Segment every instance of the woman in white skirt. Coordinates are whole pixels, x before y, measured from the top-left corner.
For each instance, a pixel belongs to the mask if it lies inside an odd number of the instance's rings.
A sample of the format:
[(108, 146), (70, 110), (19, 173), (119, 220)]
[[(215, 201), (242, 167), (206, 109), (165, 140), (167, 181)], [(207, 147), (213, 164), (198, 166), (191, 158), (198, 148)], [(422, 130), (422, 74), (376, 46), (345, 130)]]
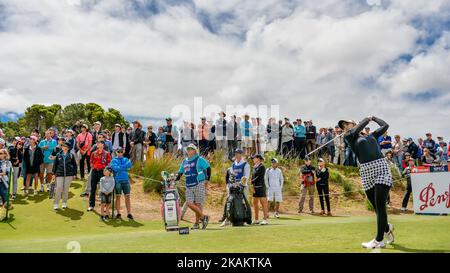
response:
[[(362, 246), (366, 248), (381, 248), (385, 246), (383, 240), (385, 235), (387, 238), (386, 243), (390, 244), (394, 242), (393, 225), (388, 223), (386, 207), (387, 198), (392, 184), (392, 175), (387, 161), (381, 152), (377, 139), (385, 133), (389, 127), (386, 122), (376, 117), (367, 117), (358, 124), (351, 120), (343, 120), (339, 121), (339, 127), (343, 129), (345, 133), (344, 137), (346, 141), (355, 154), (360, 163), (360, 172), (363, 190), (364, 190), (370, 203), (371, 203), (375, 210), (377, 218), (377, 233), (376, 238), (368, 242), (362, 243)], [(367, 136), (360, 133), (372, 120), (381, 127)]]

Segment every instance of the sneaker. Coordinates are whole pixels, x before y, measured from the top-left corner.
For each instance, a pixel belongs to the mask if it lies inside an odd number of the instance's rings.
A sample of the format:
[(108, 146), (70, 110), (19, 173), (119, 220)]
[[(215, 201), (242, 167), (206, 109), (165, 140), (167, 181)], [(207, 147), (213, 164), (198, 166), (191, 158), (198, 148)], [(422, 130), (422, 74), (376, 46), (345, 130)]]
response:
[(303, 210), (298, 210), (299, 215), (300, 214), (303, 213)]
[(94, 208), (92, 207), (90, 207), (86, 210), (89, 211), (93, 211)]
[(104, 222), (106, 221), (105, 217), (104, 216), (100, 216), (100, 220)]
[(110, 217), (107, 215), (103, 217), (106, 219), (104, 220), (109, 221)]
[(200, 229), (200, 227), (198, 223), (195, 223), (192, 227), (191, 229), (194, 230)]
[(401, 209), (402, 212), (407, 212), (407, 208), (403, 207)]
[(320, 215), (325, 215), (325, 211), (322, 210), (320, 213)]
[(207, 225), (208, 227), (209, 220), (209, 216), (205, 215), (201, 221), (202, 221), (202, 229), (206, 229)]
[(369, 242), (362, 243), (362, 247), (369, 249), (380, 248), (384, 248), (385, 246), (386, 245), (382, 242), (379, 242), (374, 239)]
[(62, 203), (62, 209), (66, 209), (67, 208), (67, 204), (66, 203)]
[(33, 196), (37, 196), (38, 194), (38, 192), (35, 188), (33, 195)]
[(59, 208), (59, 207), (56, 203), (53, 207), (54, 210), (58, 210)]
[(25, 190), (24, 192), (24, 196), (25, 198), (28, 197), (28, 193), (29, 194), (28, 190)]
[(40, 193), (44, 192), (44, 187), (42, 184), (39, 191)]
[(269, 224), (267, 220), (265, 219), (259, 224), (262, 225), (268, 225)]
[(390, 223), (388, 223), (389, 229), (389, 231), (385, 233), (385, 235), (387, 238), (386, 242), (387, 244), (391, 244), (394, 243), (395, 240), (394, 235), (394, 225)]
[(228, 220), (224, 220), (220, 225), (220, 227), (225, 227), (225, 226), (229, 225), (229, 221)]
[(16, 194), (13, 194), (11, 198), (13, 200), (15, 200), (17, 198)]
[(118, 214), (117, 213), (116, 218), (118, 221), (122, 220), (121, 215), (122, 214)]
[(260, 221), (258, 220), (254, 220), (253, 222), (252, 220), (252, 225), (259, 225), (260, 223)]
[(279, 218), (279, 213), (277, 212), (275, 212), (274, 215), (275, 218)]
[(131, 215), (133, 214), (128, 214), (127, 217), (129, 220), (134, 220), (133, 216)]

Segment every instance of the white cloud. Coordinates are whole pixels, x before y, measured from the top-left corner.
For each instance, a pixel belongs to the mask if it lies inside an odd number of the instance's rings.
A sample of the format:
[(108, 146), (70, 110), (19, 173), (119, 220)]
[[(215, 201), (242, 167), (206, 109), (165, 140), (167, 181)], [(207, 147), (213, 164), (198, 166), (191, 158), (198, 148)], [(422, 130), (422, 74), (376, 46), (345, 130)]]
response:
[[(192, 9), (189, 5), (168, 5), (161, 1), (162, 12), (153, 16), (141, 16), (125, 0), (91, 1), (43, 1), (3, 0), (7, 8), (6, 31), (0, 33), (0, 90), (14, 103), (2, 104), (1, 111), (20, 111), (31, 103), (51, 103), (96, 102), (109, 107), (114, 107), (129, 115), (165, 117), (176, 104), (192, 105), (194, 96), (202, 96), (207, 104), (280, 104), (281, 114), (315, 119), (317, 123), (328, 126), (335, 124), (339, 118), (360, 118), (367, 115), (378, 115), (387, 119), (392, 125), (392, 130), (416, 137), (428, 129), (442, 135), (450, 130), (448, 123), (430, 123), (427, 118), (437, 112), (443, 116), (448, 108), (449, 96), (423, 103), (426, 107), (417, 112), (417, 103), (404, 97), (406, 93), (437, 89), (448, 92), (450, 85), (448, 77), (450, 64), (448, 34), (424, 53), (419, 50), (416, 39), (422, 36), (424, 30), (415, 29), (409, 22), (417, 16), (435, 16), (446, 5), (444, 1), (408, 1), (397, 0), (372, 6), (360, 2), (331, 0), (321, 1), (212, 1), (195, 0), (196, 8)], [(198, 20), (198, 11), (208, 14), (214, 22), (218, 34), (211, 33)], [(413, 55), (411, 62), (391, 63), (404, 53)], [(232, 19), (220, 22), (220, 14), (230, 14)], [(420, 124), (419, 128), (410, 128), (411, 118)], [(236, 38), (235, 34), (243, 34), (244, 40)]]

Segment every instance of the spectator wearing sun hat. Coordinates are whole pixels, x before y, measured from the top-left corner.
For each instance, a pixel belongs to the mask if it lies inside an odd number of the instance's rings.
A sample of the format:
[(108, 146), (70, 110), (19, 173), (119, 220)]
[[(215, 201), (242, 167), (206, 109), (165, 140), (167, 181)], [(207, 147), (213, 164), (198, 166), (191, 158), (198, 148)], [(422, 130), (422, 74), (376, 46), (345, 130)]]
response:
[(88, 127), (85, 123), (81, 127), (81, 133), (77, 135), (76, 142), (76, 146), (80, 153), (80, 160), (79, 164), (80, 168), (80, 173), (81, 179), (84, 179), (85, 175), (85, 162), (87, 165), (88, 173), (89, 173), (91, 169), (90, 160), (90, 151), (92, 147), (93, 143), (93, 138), (92, 134), (88, 131)]

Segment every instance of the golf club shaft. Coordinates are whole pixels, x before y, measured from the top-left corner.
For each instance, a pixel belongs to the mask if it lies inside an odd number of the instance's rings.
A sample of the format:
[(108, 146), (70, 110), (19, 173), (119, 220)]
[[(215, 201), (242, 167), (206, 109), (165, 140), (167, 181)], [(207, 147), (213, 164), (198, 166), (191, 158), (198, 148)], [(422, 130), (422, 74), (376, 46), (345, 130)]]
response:
[(341, 135), (338, 135), (324, 144), (314, 150), (307, 154), (307, 156), (308, 156), (318, 151), (323, 148), (323, 147), (327, 145), (339, 137), (340, 137), (344, 134), (339, 134)]

